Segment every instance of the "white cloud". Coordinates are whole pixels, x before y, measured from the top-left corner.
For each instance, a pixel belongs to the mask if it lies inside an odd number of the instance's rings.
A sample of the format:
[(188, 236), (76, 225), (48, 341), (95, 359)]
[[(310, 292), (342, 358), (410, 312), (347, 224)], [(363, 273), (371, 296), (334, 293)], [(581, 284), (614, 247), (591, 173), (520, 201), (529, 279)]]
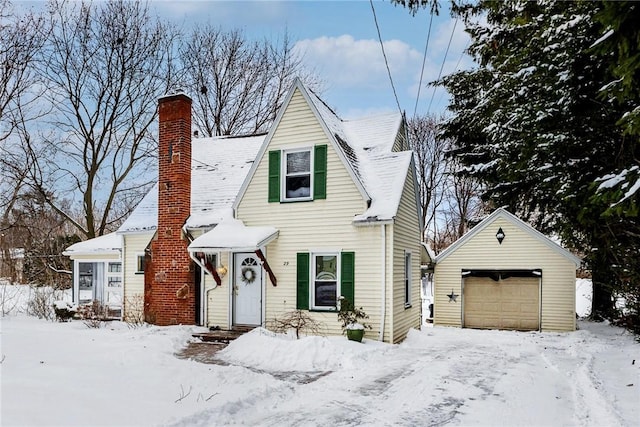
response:
[[(356, 40), (350, 35), (342, 35), (338, 37), (324, 37), (300, 40), (295, 44), (295, 48), (304, 58), (304, 62), (319, 72), (323, 78), (334, 86), (351, 87), (367, 87), (379, 85), (383, 81), (388, 80), (387, 72), (380, 44), (377, 40), (369, 39)], [(406, 43), (398, 40), (384, 41), (385, 50), (393, 78), (402, 79), (412, 78), (413, 72), (421, 66), (422, 55)]]

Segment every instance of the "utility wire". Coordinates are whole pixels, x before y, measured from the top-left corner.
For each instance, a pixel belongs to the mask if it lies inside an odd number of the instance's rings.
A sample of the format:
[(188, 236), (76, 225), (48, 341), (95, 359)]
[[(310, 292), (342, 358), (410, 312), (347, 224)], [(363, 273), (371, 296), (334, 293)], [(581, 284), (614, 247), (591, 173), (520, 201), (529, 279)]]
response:
[(430, 20), (429, 24), (427, 37), (424, 51), (421, 71), (416, 99), (413, 116), (415, 119), (417, 112), (417, 108), (420, 96), (421, 89), (426, 61), (427, 53), (432, 25), (433, 17), (433, 9), (430, 14)]
[(378, 36), (382, 51), (386, 67), (390, 81), (399, 112), (402, 114), (402, 109), (401, 109), (397, 94), (392, 78), (391, 72), (389, 66), (382, 39), (373, 2), (373, 0), (370, 0), (370, 3), (377, 31)]
[[(454, 73), (459, 71), (459, 67), (462, 59), (463, 58), (466, 51), (470, 45), (471, 41), (471, 39), (470, 38), (465, 47), (462, 51), (454, 69)], [(438, 100), (436, 105), (440, 104), (446, 92), (447, 91), (443, 91), (438, 99)]]
[[(454, 23), (454, 25), (451, 34), (440, 69), (438, 76), (436, 80), (440, 80), (445, 63), (452, 41), (455, 31), (457, 25), (458, 19), (456, 19)], [(429, 114), (435, 95), (435, 94), (437, 87), (435, 84), (434, 87), (429, 105), (427, 110), (427, 114)]]

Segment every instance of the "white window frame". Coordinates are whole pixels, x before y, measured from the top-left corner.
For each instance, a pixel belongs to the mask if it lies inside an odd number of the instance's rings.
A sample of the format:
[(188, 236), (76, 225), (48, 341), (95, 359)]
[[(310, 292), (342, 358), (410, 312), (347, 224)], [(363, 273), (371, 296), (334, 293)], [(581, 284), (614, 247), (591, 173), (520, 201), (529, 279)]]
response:
[[(282, 155), (280, 175), (281, 179), (280, 185), (281, 189), (281, 201), (308, 201), (313, 200), (314, 178), (314, 146), (310, 147), (306, 147), (282, 150)], [(299, 152), (309, 152), (310, 160), (309, 167), (310, 187), (309, 196), (305, 197), (287, 197), (287, 190), (286, 185), (288, 176), (303, 176), (307, 174), (297, 174), (287, 175), (287, 154), (298, 153)]]
[[(144, 252), (140, 252), (135, 254), (136, 265), (135, 274), (144, 274), (144, 269), (146, 262), (146, 258), (145, 260), (146, 255)], [(142, 264), (143, 268), (141, 271), (139, 268), (141, 263), (140, 262), (140, 258), (144, 259), (143, 260)]]
[(340, 274), (341, 270), (341, 253), (338, 251), (326, 251), (321, 252), (310, 252), (310, 269), (309, 267), (310, 274), (309, 286), (310, 300), (310, 309), (316, 311), (335, 311), (337, 306), (316, 306), (315, 298), (316, 290), (316, 257), (321, 256), (336, 256), (336, 304), (338, 303), (338, 299), (341, 294), (341, 290), (340, 286), (341, 282)]
[[(117, 278), (119, 283), (118, 289), (120, 290), (120, 296), (121, 300), (119, 306), (117, 307), (121, 307), (123, 302), (122, 300), (124, 297), (123, 271), (123, 266), (121, 261), (108, 261), (106, 264), (105, 290), (104, 291), (103, 302), (105, 305), (109, 305), (108, 299), (108, 295), (110, 286), (110, 278)], [(120, 271), (116, 272), (112, 272), (108, 269), (113, 264), (120, 264)]]
[(411, 301), (412, 271), (412, 255), (410, 251), (405, 251), (404, 254), (404, 308), (409, 308), (412, 306)]

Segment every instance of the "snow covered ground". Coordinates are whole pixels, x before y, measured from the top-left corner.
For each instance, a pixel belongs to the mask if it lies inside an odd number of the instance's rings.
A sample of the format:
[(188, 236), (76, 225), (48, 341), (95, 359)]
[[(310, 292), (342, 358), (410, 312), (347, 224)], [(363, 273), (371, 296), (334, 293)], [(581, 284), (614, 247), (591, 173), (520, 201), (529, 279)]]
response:
[(207, 364), (175, 357), (190, 339), (190, 332), (203, 329), (185, 326), (128, 328), (123, 322), (113, 322), (101, 329), (89, 329), (83, 322), (57, 323), (12, 313), (1, 320), (1, 425), (62, 426), (134, 425), (213, 426), (237, 424), (275, 426), (302, 425), (425, 425), (517, 425), (636, 426), (640, 424), (640, 344), (620, 328), (580, 321), (580, 330), (573, 333), (486, 331), (434, 327), (412, 332), (402, 345), (390, 345), (368, 340), (361, 344), (347, 341), (344, 337), (308, 337), (297, 340), (260, 329), (244, 335), (218, 354), (221, 364)]

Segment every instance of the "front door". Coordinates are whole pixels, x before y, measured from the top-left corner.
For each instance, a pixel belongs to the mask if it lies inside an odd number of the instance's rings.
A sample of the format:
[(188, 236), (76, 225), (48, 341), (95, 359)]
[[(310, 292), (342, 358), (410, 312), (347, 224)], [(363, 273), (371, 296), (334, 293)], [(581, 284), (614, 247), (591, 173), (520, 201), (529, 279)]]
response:
[(234, 260), (233, 301), (233, 325), (247, 325), (256, 326), (261, 325), (262, 301), (262, 269), (258, 257), (252, 253), (234, 253)]

